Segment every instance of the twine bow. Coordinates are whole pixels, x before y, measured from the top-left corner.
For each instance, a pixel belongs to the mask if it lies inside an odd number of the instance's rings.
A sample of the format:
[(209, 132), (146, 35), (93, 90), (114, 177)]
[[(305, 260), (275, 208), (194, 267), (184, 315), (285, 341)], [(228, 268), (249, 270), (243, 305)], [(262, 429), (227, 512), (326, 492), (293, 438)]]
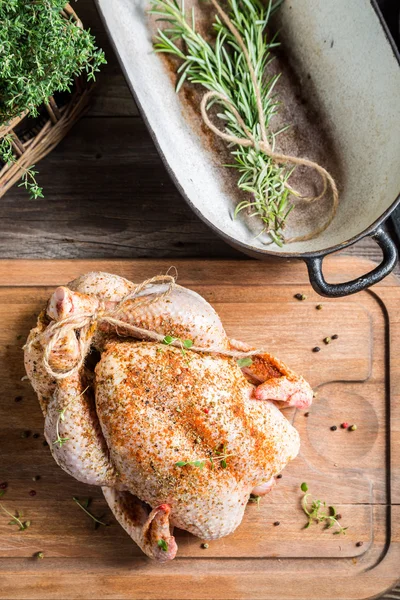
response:
[[(136, 286), (134, 290), (124, 297), (113, 310), (107, 312), (105, 303), (100, 300), (97, 308), (90, 312), (77, 313), (57, 321), (51, 322), (43, 333), (31, 340), (25, 347), (29, 347), (39, 341), (43, 347), (43, 364), (48, 374), (56, 380), (65, 379), (79, 372), (83, 366), (94, 336), (100, 324), (106, 323), (114, 327), (118, 334), (118, 328), (123, 330), (125, 335), (130, 335), (135, 338), (146, 339), (157, 342), (162, 342), (166, 339), (164, 334), (142, 328), (118, 318), (119, 313), (125, 308), (128, 302), (142, 297), (143, 300), (135, 303), (135, 309), (143, 305), (149, 305), (156, 302), (169, 295), (175, 286), (175, 277), (168, 275), (161, 275), (147, 280)], [(65, 371), (54, 370), (50, 363), (52, 355), (56, 348), (73, 331), (77, 344), (77, 357), (72, 367)], [(246, 351), (230, 350), (217, 347), (203, 347), (192, 345), (188, 350), (196, 352), (220, 354), (239, 358), (246, 357), (261, 353), (262, 349)], [(154, 284), (167, 284), (167, 290), (156, 292), (145, 289)], [(176, 338), (167, 344), (183, 349), (182, 340)]]
[[(206, 125), (219, 137), (230, 143), (244, 147), (251, 147), (261, 150), (274, 161), (278, 163), (289, 163), (311, 167), (319, 173), (323, 183), (323, 189), (319, 195), (311, 197), (304, 197), (285, 182), (285, 187), (294, 195), (302, 200), (310, 203), (322, 199), (325, 195), (329, 185), (332, 191), (332, 207), (330, 215), (325, 223), (308, 234), (288, 239), (287, 243), (306, 241), (314, 238), (327, 229), (335, 216), (338, 208), (339, 198), (337, 187), (334, 179), (326, 169), (314, 161), (307, 159), (275, 152), (268, 141), (261, 95), (257, 79), (248, 50), (241, 36), (229, 17), (221, 7), (216, 0), (211, 0), (219, 15), (235, 38), (243, 53), (249, 70), (255, 93), (261, 137), (261, 140), (256, 140), (230, 99), (222, 93), (215, 91), (209, 91), (203, 96), (200, 107), (202, 117)], [(208, 115), (208, 105), (211, 99), (217, 99), (226, 104), (233, 113), (246, 136), (241, 138), (218, 129), (211, 121)]]

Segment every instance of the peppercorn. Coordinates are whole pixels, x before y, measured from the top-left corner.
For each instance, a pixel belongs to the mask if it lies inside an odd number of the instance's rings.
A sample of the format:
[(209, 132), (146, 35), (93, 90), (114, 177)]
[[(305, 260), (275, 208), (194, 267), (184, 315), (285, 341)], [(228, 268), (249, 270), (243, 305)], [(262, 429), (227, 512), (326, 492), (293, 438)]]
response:
[(302, 294), (298, 293), (297, 292), (294, 296), (294, 298), (298, 300), (302, 300)]
[(16, 401), (14, 402), (18, 402), (22, 401), (23, 397), (21, 396), (16, 396), (14, 400)]
[(43, 445), (44, 447), (48, 446), (48, 444), (46, 440), (43, 441)]
[(306, 417), (309, 417), (310, 413), (311, 412), (308, 412), (304, 413), (305, 418)]
[(337, 426), (335, 425), (334, 425), (330, 427), (331, 431), (336, 431), (337, 430)]
[(339, 336), (336, 334), (335, 334), (331, 336), (331, 339), (334, 340), (338, 339)]
[(201, 546), (203, 549), (207, 549), (209, 548), (209, 544), (207, 543), (202, 543)]
[(22, 432), (20, 437), (24, 439), (29, 437), (31, 433), (30, 431), (25, 431), (23, 432)]
[(207, 414), (209, 413), (209, 410), (206, 408), (204, 408), (203, 411), (206, 415)]
[(344, 422), (341, 424), (341, 428), (343, 429), (347, 429), (349, 427), (349, 423), (348, 422)]
[(331, 338), (329, 337), (325, 337), (324, 340), (323, 340), (326, 345), (327, 345), (331, 342)]
[(40, 436), (40, 434), (38, 433), (34, 433), (33, 436), (34, 439), (38, 439)]
[(361, 541), (360, 541), (356, 543), (356, 546), (359, 547), (363, 546), (363, 542)]
[(282, 478), (282, 474), (279, 474), (276, 476), (277, 478), (278, 479)]
[(357, 425), (354, 424), (350, 426), (349, 429), (350, 431), (354, 431), (357, 430)]
[(278, 522), (277, 520), (276, 523), (275, 521), (273, 525), (275, 526), (279, 526), (280, 524), (279, 520)]
[(320, 347), (316, 346), (318, 347), (315, 347), (311, 350), (314, 352), (320, 352), (321, 348), (320, 350)]
[(322, 304), (318, 304), (317, 306), (316, 304), (316, 309), (318, 310), (322, 310), (323, 306)]
[(38, 475), (34, 476), (32, 478), (33, 481), (38, 481), (42, 478)]
[(30, 496), (33, 497), (38, 493), (34, 490), (30, 490), (29, 493)]
[(340, 514), (336, 514), (336, 520), (340, 520), (342, 517), (342, 515)]
[(8, 485), (8, 483), (7, 482), (4, 482), (0, 483), (0, 489), (3, 490), (7, 489)]

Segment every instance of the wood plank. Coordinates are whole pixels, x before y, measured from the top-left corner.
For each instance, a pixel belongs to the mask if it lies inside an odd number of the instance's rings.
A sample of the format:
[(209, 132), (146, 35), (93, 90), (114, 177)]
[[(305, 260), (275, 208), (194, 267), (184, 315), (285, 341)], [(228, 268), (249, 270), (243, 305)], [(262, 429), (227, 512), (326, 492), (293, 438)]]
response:
[[(232, 299), (236, 297), (234, 286), (241, 285), (241, 293), (246, 293), (247, 286), (252, 286), (252, 293), (256, 294), (263, 290), (272, 297), (290, 297), (284, 292), (286, 285), (278, 292), (279, 285), (272, 284), (271, 289), (264, 290), (266, 279), (277, 280), (283, 275), (290, 281), (290, 286), (296, 286), (296, 291), (307, 294), (307, 302), (325, 305), (331, 303), (345, 302), (347, 298), (331, 299), (322, 298), (311, 288), (304, 263), (298, 260), (274, 259), (263, 261), (248, 260), (244, 261), (199, 259), (191, 260), (176, 258), (169, 259), (123, 260), (119, 259), (107, 260), (92, 259), (84, 260), (51, 260), (47, 261), (35, 260), (0, 260), (3, 286), (33, 286), (42, 288), (46, 286), (56, 286), (71, 280), (85, 272), (95, 269), (112, 272), (134, 281), (141, 281), (151, 276), (149, 273), (165, 273), (170, 266), (175, 266), (178, 272), (178, 284), (200, 288), (203, 293), (208, 293), (207, 299), (213, 302), (218, 301), (214, 286), (224, 286), (224, 294), (230, 287)], [(325, 272), (328, 280), (334, 282), (356, 277), (371, 270), (373, 263), (361, 258), (354, 259), (346, 256), (329, 255), (326, 260)], [(395, 275), (391, 275), (370, 290), (375, 291), (384, 287), (392, 288), (397, 286), (399, 282)], [(361, 295), (351, 296), (352, 301), (360, 300)], [(246, 285), (242, 286), (244, 276)]]
[(240, 256), (238, 252), (234, 252), (196, 217), (179, 195), (175, 187), (171, 182), (143, 123), (135, 119), (119, 119), (107, 120), (94, 118), (82, 121), (58, 147), (40, 163), (41, 181), (46, 182), (46, 199), (32, 200), (22, 195), (18, 187), (12, 189), (0, 202), (0, 257), (19, 257), (96, 257), (201, 256), (206, 248), (209, 256)]

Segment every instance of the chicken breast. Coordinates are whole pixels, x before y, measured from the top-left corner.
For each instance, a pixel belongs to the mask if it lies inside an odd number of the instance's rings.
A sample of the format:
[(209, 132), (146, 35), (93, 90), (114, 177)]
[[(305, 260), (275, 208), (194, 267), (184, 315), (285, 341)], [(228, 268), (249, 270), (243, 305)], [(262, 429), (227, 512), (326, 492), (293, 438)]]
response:
[(119, 474), (119, 482), (133, 494), (153, 507), (165, 502), (171, 507), (170, 522), (204, 539), (215, 539), (230, 533), (240, 524), (251, 491), (281, 471), (287, 463), (297, 455), (299, 448), (299, 434), (273, 403), (254, 399), (255, 386), (248, 383), (235, 359), (229, 357), (195, 354), (159, 344), (119, 342), (107, 345), (96, 368), (96, 402), (97, 412), (112, 461)]

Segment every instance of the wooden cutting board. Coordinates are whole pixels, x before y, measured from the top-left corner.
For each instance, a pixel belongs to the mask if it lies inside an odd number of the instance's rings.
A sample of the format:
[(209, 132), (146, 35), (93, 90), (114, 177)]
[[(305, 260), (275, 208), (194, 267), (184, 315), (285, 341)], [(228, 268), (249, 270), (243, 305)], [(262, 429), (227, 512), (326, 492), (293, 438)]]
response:
[[(162, 566), (147, 559), (113, 519), (99, 489), (80, 484), (57, 467), (43, 441), (43, 419), (29, 382), (25, 380), (21, 346), (54, 287), (92, 269), (116, 273), (138, 282), (168, 269), (171, 261), (137, 261), (4, 261), (0, 263), (0, 482), (9, 482), (1, 504), (10, 511), (20, 510), (32, 524), (24, 533), (9, 525), (7, 515), (0, 514), (0, 598), (155, 599), (350, 599), (373, 598), (394, 585), (400, 573), (400, 286), (393, 276), (369, 291), (345, 299), (323, 300), (310, 289), (304, 265), (300, 262), (210, 261), (174, 261), (179, 273), (179, 283), (200, 292), (218, 311), (230, 336), (267, 348), (305, 376), (316, 390), (316, 398), (307, 418), (303, 411), (288, 410), (284, 413), (300, 431), (302, 444), (300, 456), (287, 467), (272, 493), (258, 505), (249, 503), (242, 524), (233, 535), (211, 543), (203, 550), (200, 539), (177, 531), (178, 559)], [(316, 524), (305, 531), (306, 518), (300, 507), (300, 484), (305, 480), (313, 496), (337, 507), (348, 534), (339, 536)], [(359, 258), (328, 258), (325, 271), (330, 281), (344, 281), (369, 270), (372, 264)], [(91, 511), (113, 525), (95, 530), (89, 517), (72, 501), (72, 497), (92, 498)], [(353, 433), (339, 427), (344, 420), (358, 425)], [(340, 337), (326, 346), (322, 339), (335, 334)], [(295, 300), (295, 293), (306, 293), (306, 301)], [(33, 557), (39, 551), (45, 552), (43, 561)], [(311, 352), (318, 345), (321, 352)]]

